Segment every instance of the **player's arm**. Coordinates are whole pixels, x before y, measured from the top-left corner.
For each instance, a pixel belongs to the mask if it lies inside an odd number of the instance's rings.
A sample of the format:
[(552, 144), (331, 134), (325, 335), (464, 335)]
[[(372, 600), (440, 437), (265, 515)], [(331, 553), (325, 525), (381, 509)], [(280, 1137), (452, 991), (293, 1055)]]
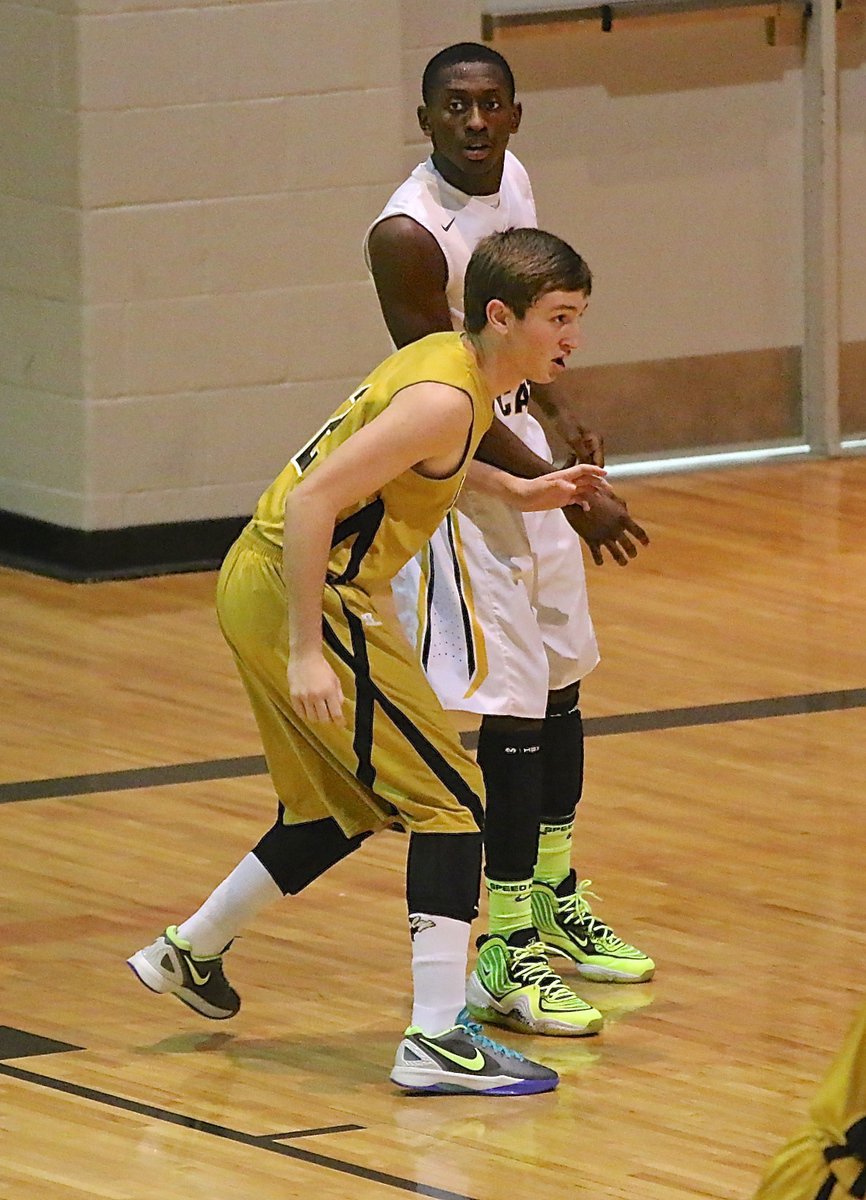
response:
[(532, 383), (531, 396), (545, 420), (545, 424), (552, 426), (556, 436), (569, 447), (575, 457), (575, 461), (604, 466), (604, 445), (602, 437), (582, 424), (569, 397), (563, 396), (554, 385), (545, 385)]
[(432, 473), (446, 475), (458, 467), (471, 428), (472, 412), (470, 397), (456, 388), (428, 382), (404, 389), (378, 417), (348, 438), (286, 497), (282, 569), (287, 593), (289, 641), (288, 683), (292, 704), (305, 721), (342, 721), (342, 691), (337, 677), (325, 659), (322, 644), (322, 600), (332, 537), (338, 513), (377, 492), (387, 483), (409, 469), (431, 463)]
[(453, 330), (446, 293), (447, 281), (447, 264), (443, 253), (435, 238), (412, 218), (405, 216), (392, 216), (378, 223), (369, 234), (368, 249), (370, 267), (384, 320), (395, 346), (400, 348), (432, 333)]
[(477, 460), (470, 464), (466, 477), (476, 491), (492, 496), (520, 511), (545, 511), (569, 505), (577, 505), (587, 512), (596, 495), (612, 495), (612, 490), (600, 475), (593, 477), (587, 493), (586, 464), (577, 464), (531, 479), (519, 477)]
[[(452, 324), (446, 293), (448, 269), (444, 255), (434, 236), (409, 216), (391, 216), (378, 223), (370, 233), (368, 241), (369, 262), (383, 317), (393, 342), (399, 348), (432, 333), (452, 330)], [(551, 463), (536, 455), (503, 423), (496, 419), (481, 442), (476, 457), (483, 462), (525, 479), (532, 479), (550, 473)], [(471, 469), (466, 479), (469, 486), (476, 486), (477, 476)]]

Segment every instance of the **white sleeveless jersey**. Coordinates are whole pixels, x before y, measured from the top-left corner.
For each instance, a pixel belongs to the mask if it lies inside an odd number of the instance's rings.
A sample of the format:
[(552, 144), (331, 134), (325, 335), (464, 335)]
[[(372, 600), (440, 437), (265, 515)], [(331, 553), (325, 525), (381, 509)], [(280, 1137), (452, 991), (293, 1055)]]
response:
[[(559, 510), (524, 514), (472, 489), (463, 489), (457, 508), (433, 535), (426, 551), (406, 565), (394, 580), (393, 591), (400, 620), (444, 708), (479, 715), (495, 714), (539, 719), (545, 716), (548, 690), (562, 688), (585, 676), (599, 660), (589, 611), (579, 540)], [(454, 329), (462, 329), (464, 273), (473, 249), (485, 235), (511, 228), (538, 225), (527, 171), (510, 152), (506, 153), (500, 192), (490, 197), (469, 196), (448, 184), (428, 159), (396, 190), (367, 233), (363, 247), (369, 269), (369, 231), (388, 216), (409, 216), (434, 236), (445, 257), (448, 273), (446, 294)], [(551, 459), (542, 427), (528, 411), (529, 387), (525, 384), (496, 400), (495, 412), (539, 457)]]
[[(373, 228), (386, 218), (399, 215), (409, 216), (433, 235), (443, 252), (447, 266), (446, 296), (454, 329), (463, 329), (463, 288), (465, 271), (472, 252), (479, 241), (489, 234), (515, 227), (537, 227), (537, 218), (534, 199), (528, 173), (511, 151), (506, 151), (500, 190), (491, 196), (471, 196), (450, 185), (435, 168), (430, 158), (417, 166), (408, 178), (393, 194), (366, 234), (363, 253), (369, 270), (369, 236)], [(546, 457), (546, 443), (538, 444), (536, 421), (527, 418), (528, 386), (522, 385), (515, 392), (499, 397), (495, 413), (538, 453)]]

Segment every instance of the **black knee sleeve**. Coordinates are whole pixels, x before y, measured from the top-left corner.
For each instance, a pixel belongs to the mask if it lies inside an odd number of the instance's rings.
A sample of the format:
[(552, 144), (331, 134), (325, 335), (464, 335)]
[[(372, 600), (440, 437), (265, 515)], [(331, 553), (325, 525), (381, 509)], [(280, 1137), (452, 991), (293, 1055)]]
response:
[(406, 879), (406, 895), (409, 914), (418, 912), (447, 917), (460, 921), (471, 922), (478, 914), (482, 850), (482, 834), (425, 834), (413, 832), (410, 837)]
[(542, 735), (544, 767), (543, 798), (541, 808), (541, 822), (552, 824), (562, 823), (572, 818), (582, 793), (584, 768), (584, 733), (579, 704), (579, 682), (550, 695)]
[(518, 718), (484, 717), (479, 738), (478, 761), (484, 777), (486, 793), (485, 836), (485, 871), (488, 878), (504, 883), (531, 878), (537, 855), (539, 822), (541, 815), (544, 768), (542, 749), (543, 721)]
[(348, 838), (333, 818), (290, 825), (283, 824), (281, 808), (276, 822), (252, 850), (284, 894), (296, 894), (336, 863), (355, 850), (370, 834), (364, 833)]

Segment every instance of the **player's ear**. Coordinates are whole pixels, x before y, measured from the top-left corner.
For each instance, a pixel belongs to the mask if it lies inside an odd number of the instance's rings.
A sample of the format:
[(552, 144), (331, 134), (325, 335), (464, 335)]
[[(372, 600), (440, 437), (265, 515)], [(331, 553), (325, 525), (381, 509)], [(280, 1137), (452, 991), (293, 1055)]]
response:
[(485, 310), (488, 326), (498, 333), (503, 334), (507, 332), (509, 327), (509, 319), (512, 315), (511, 310), (503, 301), (497, 298), (492, 298), (488, 303)]
[(417, 112), (417, 117), (418, 123), (423, 133), (428, 137), (432, 137), (428, 114), (426, 105), (418, 105)]
[(522, 106), (518, 101), (513, 105), (512, 114), (512, 118), (510, 130), (512, 134), (517, 132), (520, 126), (522, 115)]

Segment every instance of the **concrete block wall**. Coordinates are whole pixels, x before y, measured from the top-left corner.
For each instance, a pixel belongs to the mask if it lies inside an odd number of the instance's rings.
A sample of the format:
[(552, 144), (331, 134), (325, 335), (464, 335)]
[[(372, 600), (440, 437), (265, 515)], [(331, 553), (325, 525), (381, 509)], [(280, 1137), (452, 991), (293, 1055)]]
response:
[(0, 509), (39, 513), (49, 520), (77, 524), (84, 519), (87, 414), (82, 382), (81, 217), (78, 205), (78, 129), (75, 111), (74, 19), (59, 7), (26, 2), (0, 5)]
[[(443, 44), (480, 37), (481, 0), (22, 0), (0, 6), (0, 509), (87, 531), (235, 516), (248, 511), (264, 483), (389, 345), (359, 250), (364, 230), (394, 185), (428, 150), (414, 117), (423, 65)], [(673, 446), (678, 415), (695, 402), (694, 380), (724, 358), (724, 379), (755, 377), (750, 356), (778, 353), (778, 371), (768, 359), (759, 377), (782, 380), (769, 420), (772, 433), (793, 435), (799, 418), (794, 359), (802, 334), (802, 64), (797, 47), (767, 47), (760, 19), (738, 17), (713, 23), (524, 37), (499, 44), (515, 69), (526, 118), (513, 146), (533, 174), (541, 222), (568, 237), (589, 259), (597, 279), (583, 361), (610, 397), (622, 386), (637, 397), (650, 374), (679, 389), (663, 397)], [(845, 335), (853, 345), (866, 345), (862, 195), (866, 171), (864, 44), (845, 46), (841, 79)], [(735, 433), (754, 398), (746, 388), (721, 439)], [(704, 438), (698, 422), (685, 419), (682, 437)], [(857, 358), (842, 381), (860, 379)], [(768, 433), (756, 420), (748, 436)]]
[[(1, 70), (5, 123), (14, 133), (5, 150), (1, 215), (10, 251), (0, 261), (0, 377), (13, 402), (4, 458), (0, 460), (0, 507), (89, 530), (232, 515), (248, 511), (263, 485), (387, 347), (359, 250), (364, 230), (400, 172), (399, 11), (390, 0), (277, 0), (209, 4), (83, 0), (68, 13), (12, 5), (1, 9), (8, 58), (38, 63), (43, 83)], [(58, 439), (66, 453), (51, 453)]]

